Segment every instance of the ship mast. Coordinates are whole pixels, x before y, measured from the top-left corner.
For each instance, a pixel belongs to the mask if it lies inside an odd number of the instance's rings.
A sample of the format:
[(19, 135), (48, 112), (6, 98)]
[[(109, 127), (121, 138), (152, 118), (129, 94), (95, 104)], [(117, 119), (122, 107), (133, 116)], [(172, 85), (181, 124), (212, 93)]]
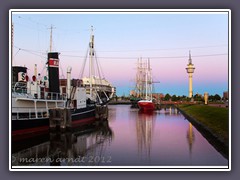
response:
[(149, 90), (150, 98), (152, 101), (152, 75), (150, 65), (150, 61), (148, 58), (148, 66), (149, 80)]
[(139, 82), (138, 84), (139, 80), (139, 59), (138, 57), (137, 63), (137, 67), (136, 80), (135, 91), (136, 89), (136, 97), (139, 97), (139, 84), (138, 86)]
[(52, 31), (54, 28), (52, 24), (50, 28), (49, 27), (50, 31), (50, 43), (49, 52), (52, 52)]
[(105, 103), (110, 100), (108, 96), (110, 96), (104, 91), (106, 91), (104, 87), (102, 86), (109, 86), (105, 84), (104, 84), (103, 80), (106, 81), (104, 78), (102, 80), (101, 76), (100, 65), (96, 57), (96, 53), (94, 49), (94, 38), (93, 27), (92, 25), (90, 30), (91, 30), (89, 43), (88, 46), (89, 46), (87, 52), (86, 57), (84, 60), (83, 67), (82, 65), (81, 77), (81, 79), (84, 73), (85, 67), (88, 59), (89, 61), (89, 70), (88, 74), (89, 73), (88, 77), (83, 79), (84, 82), (82, 83), (86, 83), (87, 87), (88, 93), (87, 91), (88, 96), (92, 101), (96, 101), (97, 103), (102, 104), (103, 102), (101, 98), (104, 98), (102, 97), (104, 94), (106, 98), (103, 99), (105, 100), (104, 104)]
[(147, 65), (148, 67), (148, 63), (146, 60), (145, 74), (145, 82), (146, 80), (145, 84), (146, 88), (145, 87), (146, 93), (145, 91), (146, 95), (145, 93), (145, 99), (147, 100), (148, 86), (148, 70)]
[(11, 29), (11, 55), (12, 67), (13, 65), (13, 50), (14, 44), (13, 46), (14, 40), (14, 25), (12, 22)]
[(142, 57), (140, 58), (139, 73), (139, 83), (138, 81), (139, 85), (139, 93), (140, 91), (139, 95), (140, 93), (139, 97), (142, 98), (144, 94), (143, 90), (144, 92), (144, 83), (143, 85), (144, 78), (143, 80), (144, 76), (143, 67)]
[(92, 76), (93, 72), (93, 62), (94, 46), (94, 39), (93, 30), (93, 26), (91, 26), (91, 33), (89, 47), (90, 45), (90, 54), (89, 59), (90, 57), (89, 62), (89, 69), (90, 85), (90, 97), (92, 97), (92, 88), (93, 74)]
[(150, 61), (151, 60), (147, 59), (145, 65), (144, 63), (144, 67), (145, 73), (144, 71), (145, 79), (145, 98), (147, 101), (150, 97), (150, 100), (152, 100), (152, 77), (151, 72)]

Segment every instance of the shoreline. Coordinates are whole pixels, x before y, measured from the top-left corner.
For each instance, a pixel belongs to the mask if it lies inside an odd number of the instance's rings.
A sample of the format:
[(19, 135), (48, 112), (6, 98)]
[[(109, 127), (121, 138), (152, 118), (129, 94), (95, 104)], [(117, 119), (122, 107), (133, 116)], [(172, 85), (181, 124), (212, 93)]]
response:
[(131, 101), (111, 101), (107, 104), (112, 105), (131, 105)]
[(199, 131), (214, 148), (227, 159), (229, 159), (229, 147), (228, 143), (224, 142), (224, 140), (220, 137), (218, 136), (209, 129), (210, 128), (206, 126), (200, 122), (196, 119), (192, 117), (183, 110), (177, 106), (175, 106), (183, 115), (195, 128)]

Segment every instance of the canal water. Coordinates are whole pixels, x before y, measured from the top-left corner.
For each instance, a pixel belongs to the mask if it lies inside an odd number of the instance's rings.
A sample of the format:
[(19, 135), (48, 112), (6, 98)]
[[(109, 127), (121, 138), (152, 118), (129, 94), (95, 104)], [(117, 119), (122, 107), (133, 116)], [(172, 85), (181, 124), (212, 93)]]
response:
[(109, 105), (109, 116), (108, 120), (96, 126), (90, 126), (72, 132), (60, 133), (51, 133), (34, 140), (35, 144), (28, 145), (30, 141), (12, 144), (12, 165), (15, 166), (228, 166), (228, 160), (221, 155), (191, 124), (177, 109), (173, 108), (159, 110), (152, 113), (142, 113), (137, 109), (130, 108), (130, 105)]

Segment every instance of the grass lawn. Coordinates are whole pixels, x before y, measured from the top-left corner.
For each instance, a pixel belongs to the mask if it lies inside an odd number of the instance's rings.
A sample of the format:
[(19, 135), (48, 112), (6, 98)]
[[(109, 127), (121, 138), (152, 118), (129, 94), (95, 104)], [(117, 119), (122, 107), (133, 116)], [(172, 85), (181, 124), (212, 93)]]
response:
[(196, 120), (203, 124), (204, 126), (208, 128), (215, 134), (219, 137), (224, 140), (225, 143), (228, 143), (229, 139), (229, 118), (228, 114), (229, 112), (228, 108), (215, 107), (204, 105), (179, 105), (179, 108), (182, 110), (187, 114), (192, 117)]

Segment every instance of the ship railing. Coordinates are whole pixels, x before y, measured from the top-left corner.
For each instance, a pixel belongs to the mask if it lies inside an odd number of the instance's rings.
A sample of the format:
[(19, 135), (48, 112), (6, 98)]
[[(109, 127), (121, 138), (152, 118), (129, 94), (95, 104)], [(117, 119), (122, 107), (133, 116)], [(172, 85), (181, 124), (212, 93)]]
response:
[(12, 116), (13, 119), (21, 120), (26, 119), (43, 118), (45, 118), (49, 116), (48, 111), (45, 110), (47, 109), (39, 109), (35, 110), (33, 109), (29, 109), (28, 113), (24, 113), (24, 114), (21, 112), (16, 112), (16, 115)]
[(53, 92), (49, 92), (45, 91), (45, 87), (44, 90), (40, 90), (40, 88), (37, 92), (37, 90), (32, 90), (27, 88), (27, 86), (26, 82), (17, 82), (13, 84), (12, 85), (12, 92), (17, 96), (29, 98), (38, 99), (55, 100), (66, 100), (67, 98), (67, 94), (65, 93)]
[(67, 98), (67, 94), (66, 93), (62, 93), (61, 95), (61, 93), (51, 92), (44, 92), (45, 96), (44, 95), (44, 99), (51, 100), (66, 100)]
[(33, 91), (32, 92), (34, 93), (27, 93), (27, 90), (21, 89), (23, 90), (13, 91), (13, 96), (18, 97), (22, 97), (31, 99), (35, 99), (52, 100), (65, 100), (67, 99), (67, 95), (66, 93), (62, 93), (61, 95), (61, 93), (49, 92), (43, 92), (43, 95), (41, 91), (39, 97), (38, 94)]
[[(92, 87), (94, 89), (108, 91), (112, 91), (112, 87), (107, 85), (95, 84), (93, 84)], [(87, 83), (87, 85), (83, 85), (84, 88), (89, 89), (90, 89), (90, 87)]]
[(47, 114), (46, 109), (43, 110), (42, 108), (41, 110), (33, 111), (34, 110), (29, 110), (29, 119), (40, 118), (48, 117), (48, 112)]
[(44, 90), (45, 91), (40, 91), (40, 93), (35, 92), (37, 91), (31, 90), (30, 93), (27, 93), (28, 96), (33, 98), (34, 99), (52, 100), (66, 100), (67, 98), (67, 94), (65, 93), (52, 92), (48, 92)]

